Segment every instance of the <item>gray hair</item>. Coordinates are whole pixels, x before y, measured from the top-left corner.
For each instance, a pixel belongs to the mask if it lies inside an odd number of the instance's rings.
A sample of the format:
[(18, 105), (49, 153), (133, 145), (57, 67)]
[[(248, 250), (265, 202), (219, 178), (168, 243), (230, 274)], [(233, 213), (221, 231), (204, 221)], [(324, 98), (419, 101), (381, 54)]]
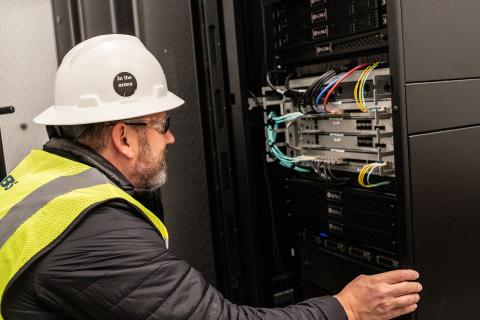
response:
[[(87, 146), (97, 152), (107, 147), (108, 141), (111, 134), (112, 126), (119, 121), (112, 121), (108, 122), (104, 122), (82, 125), (56, 126), (47, 126), (47, 131), (50, 138), (61, 138), (71, 140)], [(135, 131), (144, 132), (144, 128), (142, 127), (134, 126)]]

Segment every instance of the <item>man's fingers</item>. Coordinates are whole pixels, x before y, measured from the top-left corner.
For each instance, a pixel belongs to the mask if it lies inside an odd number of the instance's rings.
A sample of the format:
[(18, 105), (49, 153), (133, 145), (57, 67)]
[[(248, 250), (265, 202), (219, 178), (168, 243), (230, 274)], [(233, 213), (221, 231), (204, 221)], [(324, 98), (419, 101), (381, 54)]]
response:
[(390, 313), (389, 318), (390, 319), (396, 318), (402, 315), (410, 313), (416, 310), (418, 306), (416, 305), (418, 304), (414, 304), (404, 307), (402, 307), (395, 309)]
[(395, 299), (394, 301), (395, 309), (405, 307), (411, 306), (410, 305), (418, 303), (420, 299), (420, 296), (417, 294), (410, 294), (408, 295), (402, 296)]
[(396, 297), (398, 297), (414, 293), (419, 293), (422, 289), (422, 287), (420, 283), (416, 282), (402, 282), (400, 283), (392, 284), (390, 287), (390, 292), (391, 296)]
[(402, 282), (407, 281), (413, 281), (419, 278), (419, 275), (417, 271), (413, 270), (396, 270), (392, 271), (379, 274), (373, 276), (377, 280), (381, 282), (384, 282), (388, 284), (393, 284)]

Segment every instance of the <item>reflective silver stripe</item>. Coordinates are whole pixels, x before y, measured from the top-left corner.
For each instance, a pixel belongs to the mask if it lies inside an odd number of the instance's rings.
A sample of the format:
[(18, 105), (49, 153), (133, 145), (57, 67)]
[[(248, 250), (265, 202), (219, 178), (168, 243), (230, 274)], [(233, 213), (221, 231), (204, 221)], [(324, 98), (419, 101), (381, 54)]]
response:
[(86, 188), (100, 184), (111, 183), (102, 173), (95, 169), (91, 168), (79, 174), (71, 176), (63, 176), (43, 185), (31, 193), (24, 199), (13, 206), (5, 216), (0, 221), (0, 249), (17, 229), (20, 225), (26, 221), (50, 201), (55, 198), (77, 189)]

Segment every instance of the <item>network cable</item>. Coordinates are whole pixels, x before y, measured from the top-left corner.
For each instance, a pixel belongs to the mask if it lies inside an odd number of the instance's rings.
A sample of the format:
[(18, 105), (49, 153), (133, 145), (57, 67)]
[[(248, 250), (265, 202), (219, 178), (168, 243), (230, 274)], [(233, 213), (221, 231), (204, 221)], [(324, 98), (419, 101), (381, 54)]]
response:
[[(366, 63), (355, 67), (338, 78), (334, 80), (333, 85), (332, 83), (328, 86), (330, 87), (328, 92), (324, 100), (324, 110), (326, 113), (330, 113), (330, 112), (327, 107), (329, 99), (332, 94), (338, 85), (356, 71), (365, 67), (369, 65)], [(322, 93), (319, 95), (320, 99), (323, 95)], [(317, 96), (317, 101), (319, 101), (318, 97)], [(324, 91), (326, 91), (325, 88)]]
[(362, 104), (365, 109), (367, 109), (365, 98), (365, 85), (369, 75), (375, 68), (377, 68), (380, 63), (381, 62), (376, 62), (378, 63), (375, 63), (369, 68), (364, 77), (360, 86), (361, 97), (360, 98)]
[(367, 106), (366, 107), (365, 96), (365, 85), (368, 78), (372, 71), (376, 68), (382, 63), (380, 62), (376, 62), (367, 67), (361, 74), (358, 80), (354, 89), (354, 96), (356, 103), (357, 107), (363, 112), (368, 112), (369, 110)]
[(369, 70), (371, 66), (369, 66), (362, 72), (355, 86), (354, 91), (354, 97), (357, 107), (363, 112), (368, 112), (368, 109), (363, 105), (361, 100), (360, 97), (361, 96), (360, 92), (360, 88), (363, 81), (365, 79), (366, 82), (366, 78), (365, 75), (367, 75)]
[(270, 88), (274, 91), (281, 95), (285, 95), (290, 97), (299, 95), (304, 94), (306, 90), (302, 89), (292, 89), (289, 87), (289, 83), (290, 79), (295, 75), (291, 73), (286, 77), (285, 82), (285, 90), (281, 89), (277, 86), (274, 85), (271, 80), (271, 75), (275, 73), (286, 73), (286, 71), (284, 70), (272, 70), (267, 73), (266, 78), (267, 83)]
[(280, 123), (290, 122), (295, 120), (303, 116), (305, 114), (298, 112), (292, 113), (281, 116), (276, 116), (275, 112), (269, 112), (268, 119), (269, 123), (267, 127), (267, 136), (268, 144), (270, 148), (270, 152), (279, 162), (283, 166), (294, 170), (303, 173), (310, 172), (310, 169), (299, 166), (298, 163), (307, 161), (311, 161), (314, 157), (303, 156), (291, 157), (284, 154), (276, 144), (277, 133)]
[(284, 95), (286, 91), (279, 88), (272, 83), (270, 78), (273, 73), (285, 73), (285, 71), (283, 70), (272, 70), (268, 72), (266, 76), (266, 80), (269, 87), (274, 91), (281, 95)]
[[(336, 76), (336, 72), (334, 72), (334, 71), (327, 76), (323, 81), (318, 84), (313, 93), (312, 102), (312, 108), (315, 112), (320, 113), (321, 113), (325, 110), (319, 108), (319, 106), (321, 98), (326, 91), (327, 90), (324, 89), (332, 87), (330, 86), (337, 81), (339, 77), (335, 78), (331, 83), (324, 88), (325, 84), (334, 77)], [(320, 93), (317, 92), (320, 91)]]
[(333, 81), (329, 83), (329, 85), (324, 88), (319, 94), (316, 99), (315, 103), (318, 107), (319, 103), (320, 105), (321, 99), (326, 92), (333, 86), (334, 86), (336, 82), (340, 80), (341, 76), (337, 76)]
[[(358, 182), (362, 187), (369, 188), (373, 188), (383, 186), (390, 184), (390, 181), (386, 181), (373, 184), (370, 183), (370, 177), (376, 169), (378, 169), (389, 166), (389, 163), (385, 162), (381, 163), (375, 162), (376, 163), (371, 163), (366, 165), (361, 169), (359, 174), (358, 177)], [(365, 176), (367, 176), (367, 180), (365, 182)]]
[(323, 160), (315, 160), (311, 161), (311, 163), (312, 168), (325, 183), (330, 184), (343, 184), (349, 181), (351, 179), (349, 178), (337, 177), (337, 176), (333, 174), (331, 167), (333, 163), (333, 161)]
[[(304, 89), (292, 89), (290, 86), (290, 81), (295, 74), (293, 73), (291, 73), (286, 77), (285, 82), (285, 90), (286, 88), (285, 95), (291, 96), (290, 97), (302, 95), (302, 94), (307, 91)], [(291, 93), (293, 94), (288, 94)]]
[(318, 90), (331, 78), (337, 74), (334, 70), (330, 70), (323, 74), (314, 82), (310, 85), (301, 97), (299, 101), (300, 101), (299, 108), (302, 112), (307, 113), (310, 111), (306, 109), (307, 105), (312, 106), (312, 110), (318, 113), (319, 111), (314, 108), (315, 102), (315, 98)]

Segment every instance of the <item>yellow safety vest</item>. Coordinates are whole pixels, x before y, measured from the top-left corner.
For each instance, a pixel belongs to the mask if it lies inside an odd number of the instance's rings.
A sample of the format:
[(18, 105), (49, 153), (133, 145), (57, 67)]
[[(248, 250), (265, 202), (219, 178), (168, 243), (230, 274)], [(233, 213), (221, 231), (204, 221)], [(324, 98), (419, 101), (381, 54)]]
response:
[[(79, 222), (84, 215), (94, 206), (113, 199), (122, 199), (134, 206), (155, 228), (163, 237), (168, 248), (168, 233), (165, 227), (158, 217), (108, 179), (105, 175), (96, 169), (84, 164), (77, 162), (40, 150), (33, 150), (7, 177), (0, 182), (0, 310), (5, 292), (22, 272), (45, 252), (56, 244), (55, 240), (62, 236), (69, 227)], [(0, 311), (0, 319), (4, 319)]]

